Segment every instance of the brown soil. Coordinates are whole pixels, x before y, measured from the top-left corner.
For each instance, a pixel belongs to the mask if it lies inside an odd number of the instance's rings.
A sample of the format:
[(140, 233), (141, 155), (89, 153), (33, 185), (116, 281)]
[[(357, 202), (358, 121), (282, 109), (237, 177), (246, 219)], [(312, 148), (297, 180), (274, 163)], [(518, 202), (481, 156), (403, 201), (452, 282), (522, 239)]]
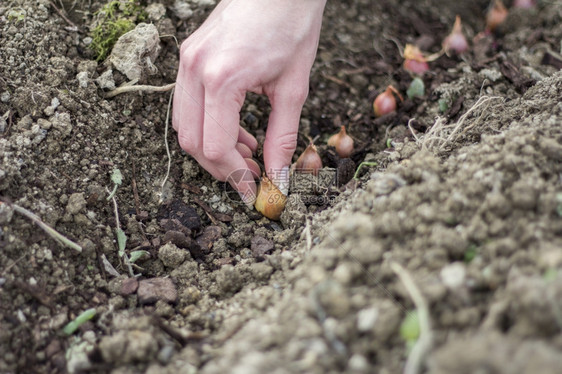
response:
[[(0, 343), (0, 373), (179, 373), (400, 373), (412, 351), (400, 333), (400, 324), (415, 307), (410, 294), (393, 270), (395, 262), (405, 267), (428, 306), (432, 339), (422, 357), (421, 373), (558, 373), (562, 364), (562, 81), (561, 65), (562, 3), (541, 0), (533, 10), (513, 10), (496, 35), (481, 34), (488, 1), (328, 1), (321, 41), (300, 126), (299, 154), (314, 136), (329, 176), (338, 175), (338, 182), (302, 177), (293, 185), (287, 208), (280, 222), (273, 222), (240, 204), (226, 184), (215, 181), (179, 148), (171, 131), (167, 139), (171, 153), (170, 177), (162, 189), (168, 161), (164, 136), (168, 93), (126, 93), (107, 100), (96, 81), (108, 67), (93, 60), (86, 32), (101, 1), (10, 0), (0, 5), (0, 193)], [(404, 95), (413, 78), (403, 67), (398, 47), (413, 42), (429, 53), (436, 53), (459, 13), (472, 48), (464, 57), (439, 57), (424, 76), (425, 96), (401, 102), (396, 113), (375, 119), (372, 109), (373, 98), (391, 83)], [(151, 15), (160, 35), (174, 35), (181, 41), (210, 13), (213, 1), (162, 1), (163, 16)], [(141, 83), (162, 85), (175, 81), (179, 50), (172, 37), (162, 37), (156, 72)], [(115, 196), (121, 229), (127, 237), (125, 253), (142, 250), (149, 254), (129, 268), (118, 255), (114, 204), (107, 200), (111, 173), (116, 167), (124, 176)], [(245, 127), (263, 141), (269, 107), (265, 98), (249, 94), (240, 116)], [(340, 160), (325, 142), (343, 123), (357, 143), (351, 160)], [(58, 243), (26, 217), (14, 211), (12, 203), (25, 208), (83, 248), (81, 254)], [(63, 332), (64, 326), (90, 307), (97, 314), (69, 336)], [(189, 4), (194, 13), (186, 20), (178, 19), (175, 3)], [(348, 181), (363, 160), (378, 164), (362, 167), (355, 180)], [(117, 85), (127, 79), (113, 70)], [(66, 21), (55, 8), (66, 9)]]

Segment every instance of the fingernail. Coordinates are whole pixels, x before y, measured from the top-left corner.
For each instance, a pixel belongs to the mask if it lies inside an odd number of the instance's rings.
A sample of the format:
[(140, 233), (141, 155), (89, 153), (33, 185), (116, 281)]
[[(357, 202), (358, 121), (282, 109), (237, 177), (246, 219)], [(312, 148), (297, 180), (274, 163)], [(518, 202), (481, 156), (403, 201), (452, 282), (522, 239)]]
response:
[(290, 179), (289, 172), (289, 166), (282, 167), (280, 171), (275, 172), (273, 180), (274, 183), (285, 196), (287, 196), (288, 195)]

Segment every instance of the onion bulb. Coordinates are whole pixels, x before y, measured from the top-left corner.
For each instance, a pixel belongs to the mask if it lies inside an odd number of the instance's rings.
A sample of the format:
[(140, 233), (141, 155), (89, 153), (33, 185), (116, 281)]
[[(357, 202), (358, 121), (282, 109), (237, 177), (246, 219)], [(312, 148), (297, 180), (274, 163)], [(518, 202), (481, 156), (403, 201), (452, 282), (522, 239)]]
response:
[(295, 164), (295, 170), (296, 170), (302, 173), (306, 173), (316, 175), (318, 174), (318, 170), (322, 168), (322, 162), (320, 157), (318, 154), (316, 146), (311, 142), (310, 143), (301, 155), (300, 155)]
[(531, 8), (535, 6), (535, 1), (533, 0), (515, 0), (513, 4), (514, 7), (518, 8), (522, 8), (527, 9)]
[(488, 12), (486, 16), (486, 30), (492, 32), (502, 23), (504, 22), (507, 17), (508, 13), (507, 9), (504, 5), (501, 0), (495, 0), (494, 3)]
[(403, 101), (402, 97), (396, 89), (391, 85), (389, 85), (384, 92), (378, 95), (374, 101), (373, 106), (374, 112), (376, 117), (379, 117), (395, 111), (397, 106), (396, 100), (393, 94), (395, 94)]
[(335, 147), (337, 155), (341, 158), (347, 158), (353, 153), (354, 147), (354, 141), (346, 132), (345, 126), (342, 125), (340, 131), (336, 134), (332, 135), (328, 140), (328, 145)]
[(257, 211), (264, 215), (266, 217), (272, 220), (279, 220), (280, 216), (286, 205), (287, 198), (271, 180), (264, 175), (261, 178), (260, 184), (258, 188), (256, 200), (254, 205)]
[(445, 39), (443, 42), (443, 48), (446, 53), (452, 51), (458, 54), (462, 54), (464, 52), (468, 49), (468, 43), (462, 31), (461, 19), (459, 15), (457, 15), (453, 28), (451, 32)]
[(421, 51), (416, 45), (406, 44), (404, 51), (404, 68), (409, 71), (416, 74), (422, 74), (429, 70), (429, 66), (425, 57)]

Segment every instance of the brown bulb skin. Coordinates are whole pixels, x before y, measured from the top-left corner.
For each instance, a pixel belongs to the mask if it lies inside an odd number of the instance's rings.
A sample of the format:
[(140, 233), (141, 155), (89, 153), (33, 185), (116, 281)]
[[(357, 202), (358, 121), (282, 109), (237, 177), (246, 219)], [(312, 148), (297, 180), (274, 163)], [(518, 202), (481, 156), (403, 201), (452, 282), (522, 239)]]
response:
[(508, 15), (508, 10), (504, 5), (501, 0), (495, 0), (495, 1), (492, 7), (488, 12), (486, 18), (486, 30), (490, 32), (494, 32), (498, 26), (504, 22)]
[(303, 173), (307, 173), (312, 174), (316, 176), (318, 174), (318, 170), (322, 168), (322, 162), (320, 157), (318, 154), (316, 146), (312, 143), (310, 143), (302, 154), (300, 155), (295, 164), (295, 170)]
[(535, 1), (533, 0), (515, 0), (513, 4), (513, 7), (518, 8), (529, 9), (534, 7), (535, 5)]
[(328, 145), (335, 147), (337, 155), (341, 158), (346, 158), (350, 157), (354, 150), (354, 143), (353, 139), (348, 135), (346, 131), (345, 126), (341, 126), (340, 132), (336, 134), (331, 136), (328, 140)]
[(465, 52), (468, 48), (468, 43), (462, 31), (461, 18), (457, 15), (453, 29), (451, 33), (447, 36), (443, 42), (443, 48), (446, 53), (455, 52), (453, 53), (461, 54)]
[(373, 104), (374, 112), (376, 117), (382, 116), (392, 112), (396, 110), (396, 100), (393, 95), (392, 91), (388, 87), (386, 90), (377, 96)]
[(404, 51), (404, 61), (403, 65), (404, 69), (412, 73), (421, 75), (422, 74), (429, 70), (429, 66), (425, 57), (420, 49), (416, 45), (406, 44)]
[(266, 217), (272, 220), (279, 220), (280, 216), (284, 209), (286, 204), (287, 198), (271, 180), (264, 175), (261, 179), (260, 184), (258, 188), (256, 200), (254, 205), (257, 211), (264, 215)]
[(429, 66), (427, 62), (423, 61), (419, 61), (412, 59), (406, 59), (404, 62), (403, 66), (405, 70), (409, 71), (412, 73), (420, 75), (428, 71), (429, 70)]

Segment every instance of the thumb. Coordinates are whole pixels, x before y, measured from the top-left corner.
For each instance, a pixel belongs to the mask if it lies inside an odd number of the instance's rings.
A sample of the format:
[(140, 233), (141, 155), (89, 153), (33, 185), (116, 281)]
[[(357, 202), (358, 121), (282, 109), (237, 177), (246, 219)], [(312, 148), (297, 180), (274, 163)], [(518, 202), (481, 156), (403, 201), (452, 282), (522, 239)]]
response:
[(285, 194), (287, 194), (289, 185), (289, 168), (297, 144), (298, 130), (301, 111), (307, 95), (308, 87), (303, 93), (296, 93), (294, 91), (287, 95), (277, 95), (270, 99), (272, 108), (266, 133), (266, 139), (264, 145), (264, 158), (265, 168), (268, 176), (280, 189)]

